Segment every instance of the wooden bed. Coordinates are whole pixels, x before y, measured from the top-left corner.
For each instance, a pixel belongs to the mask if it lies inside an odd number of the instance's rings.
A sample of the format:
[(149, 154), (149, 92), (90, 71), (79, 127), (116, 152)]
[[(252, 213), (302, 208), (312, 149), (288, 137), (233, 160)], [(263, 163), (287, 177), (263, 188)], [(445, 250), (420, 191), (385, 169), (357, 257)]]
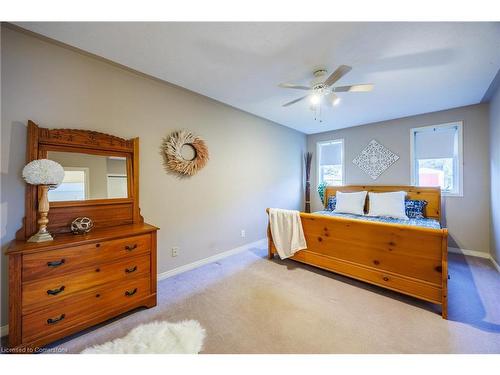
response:
[[(447, 228), (437, 229), (328, 216), (315, 214), (301, 213), (301, 220), (308, 248), (295, 253), (291, 259), (373, 284), (437, 304), (442, 305), (442, 317), (447, 320), (447, 282), (448, 278), (447, 265)], [(441, 195), (440, 188), (403, 186), (343, 186), (341, 187), (328, 187), (325, 192), (325, 202), (338, 191), (349, 192), (365, 190), (375, 192), (406, 191), (409, 199), (427, 200), (428, 204), (425, 213), (427, 218), (433, 218), (441, 221)], [(271, 233), (268, 226), (269, 257), (271, 260), (276, 252)]]

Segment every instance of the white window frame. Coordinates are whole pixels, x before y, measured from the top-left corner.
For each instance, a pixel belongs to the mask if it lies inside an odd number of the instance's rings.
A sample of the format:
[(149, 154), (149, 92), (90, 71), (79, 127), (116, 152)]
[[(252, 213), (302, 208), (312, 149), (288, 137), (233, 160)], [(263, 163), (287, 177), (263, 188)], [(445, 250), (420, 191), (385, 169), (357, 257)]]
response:
[(452, 192), (442, 191), (442, 196), (457, 197), (463, 197), (463, 126), (463, 121), (458, 121), (456, 122), (446, 123), (442, 124), (412, 128), (410, 132), (410, 153), (411, 175), (411, 183), (414, 187), (417, 183), (417, 178), (416, 174), (418, 170), (417, 163), (415, 156), (415, 134), (420, 131), (434, 129), (457, 127), (458, 135), (458, 153), (456, 166), (457, 170), (453, 172), (458, 174), (457, 182), (458, 184), (458, 191)]
[(346, 181), (345, 170), (345, 162), (344, 151), (345, 147), (344, 138), (335, 138), (337, 139), (332, 139), (324, 141), (320, 141), (316, 143), (316, 160), (317, 184), (321, 183), (321, 175), (320, 171), (321, 165), (320, 163), (321, 159), (321, 147), (333, 143), (341, 143), (341, 153), (342, 175), (342, 181), (340, 185), (334, 185), (337, 186), (344, 186)]
[[(89, 168), (87, 167), (64, 167), (62, 168), (66, 171), (80, 171), (84, 172), (84, 198), (81, 200), (77, 200), (79, 201), (88, 200), (90, 196), (89, 185)], [(55, 202), (64, 202), (62, 201), (52, 201)]]
[(73, 171), (83, 171), (84, 173), (84, 191), (85, 196), (83, 200), (88, 200), (90, 196), (90, 192), (89, 173), (89, 168), (87, 167), (63, 167), (64, 170)]
[[(106, 177), (107, 183), (108, 200), (109, 199), (117, 199), (115, 198), (109, 198), (109, 189), (110, 191), (109, 182), (110, 182), (109, 178), (123, 178), (127, 179), (127, 174), (113, 173), (107, 173)], [(130, 197), (129, 196), (128, 187), (128, 180), (127, 182), (127, 197), (123, 197), (126, 198)]]

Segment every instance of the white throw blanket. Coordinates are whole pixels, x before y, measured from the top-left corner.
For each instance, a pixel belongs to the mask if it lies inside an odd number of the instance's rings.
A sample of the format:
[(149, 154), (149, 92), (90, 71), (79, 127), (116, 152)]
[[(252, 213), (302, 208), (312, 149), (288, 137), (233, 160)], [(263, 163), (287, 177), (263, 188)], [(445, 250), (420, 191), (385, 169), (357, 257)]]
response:
[(284, 259), (293, 256), (294, 253), (307, 247), (301, 221), (299, 211), (270, 208), (269, 212), (270, 228), (274, 244), (281, 259)]

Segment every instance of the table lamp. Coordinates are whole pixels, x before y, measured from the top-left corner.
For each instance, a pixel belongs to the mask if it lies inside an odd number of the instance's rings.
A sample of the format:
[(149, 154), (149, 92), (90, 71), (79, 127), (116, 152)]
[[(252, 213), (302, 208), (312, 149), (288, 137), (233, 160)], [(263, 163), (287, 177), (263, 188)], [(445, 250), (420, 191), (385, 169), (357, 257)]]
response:
[(40, 159), (32, 161), (25, 166), (22, 173), (23, 178), (28, 184), (35, 185), (40, 187), (40, 195), (38, 203), (38, 208), (39, 218), (37, 222), (39, 226), (38, 232), (29, 238), (27, 242), (41, 242), (53, 240), (52, 236), (47, 230), (49, 206), (48, 195), (48, 191), (50, 188), (54, 188), (62, 182), (64, 177), (64, 168), (58, 163), (48, 159)]

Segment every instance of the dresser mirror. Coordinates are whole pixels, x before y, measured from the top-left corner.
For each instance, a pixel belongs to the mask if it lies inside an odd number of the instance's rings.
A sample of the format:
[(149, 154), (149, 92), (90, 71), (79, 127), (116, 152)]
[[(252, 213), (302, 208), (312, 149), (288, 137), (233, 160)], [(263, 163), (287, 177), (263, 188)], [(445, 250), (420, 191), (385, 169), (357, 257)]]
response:
[[(37, 159), (50, 159), (62, 165), (65, 172), (63, 183), (48, 192), (48, 197), (50, 204), (48, 230), (53, 235), (71, 233), (70, 225), (76, 217), (88, 217), (94, 222), (94, 230), (103, 228), (143, 222), (138, 203), (139, 189), (139, 138), (126, 139), (99, 132), (75, 129), (51, 129), (38, 127), (34, 122), (28, 121), (27, 162)], [(37, 205), (41, 193), (37, 186), (27, 185), (25, 207), (26, 213), (22, 228), (16, 234), (16, 239), (25, 240), (37, 232)]]
[(72, 201), (76, 201), (98, 199), (107, 199), (128, 198), (127, 161), (127, 156), (118, 156), (100, 155), (77, 152), (53, 151), (48, 150), (46, 158), (58, 162), (64, 168), (65, 174), (63, 182), (54, 189), (49, 190), (48, 197), (50, 202)]

